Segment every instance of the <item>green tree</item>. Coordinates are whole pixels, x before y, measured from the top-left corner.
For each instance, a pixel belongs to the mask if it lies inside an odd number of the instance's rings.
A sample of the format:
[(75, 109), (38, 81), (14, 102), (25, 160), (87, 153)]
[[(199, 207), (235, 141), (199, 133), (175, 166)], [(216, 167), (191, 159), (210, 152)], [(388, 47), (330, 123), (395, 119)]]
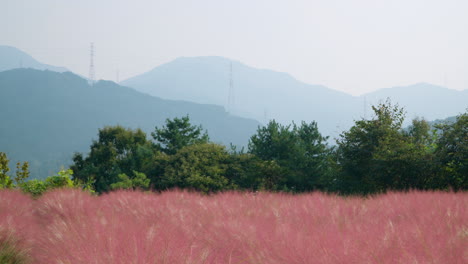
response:
[(266, 174), (258, 170), (260, 166), (259, 163), (264, 162), (258, 158), (254, 155), (249, 153), (235, 152), (229, 152), (228, 160), (227, 164), (226, 177), (231, 182), (239, 188), (254, 191), (263, 188), (263, 179)]
[(412, 168), (410, 168), (404, 173), (407, 175), (406, 180), (406, 184), (402, 184), (396, 188), (398, 189), (407, 189), (411, 188), (416, 189), (437, 189), (437, 187), (431, 183), (436, 176), (437, 172), (437, 167), (435, 164), (435, 160), (436, 140), (437, 136), (436, 132), (426, 120), (417, 118), (412, 120), (412, 124), (407, 131), (401, 132), (407, 137), (407, 154), (406, 156), (407, 162), (412, 164)]
[(408, 131), (402, 131), (402, 125), (404, 118), (404, 110), (397, 105), (393, 105), (388, 99), (386, 102), (373, 107), (375, 117), (371, 120), (362, 120), (356, 121), (354, 126), (350, 130), (343, 133), (338, 141), (337, 160), (341, 170), (336, 179), (336, 189), (345, 193), (361, 193), (365, 194), (385, 191), (389, 189), (404, 190), (416, 188), (422, 189), (427, 187), (427, 181), (432, 175), (431, 163), (433, 146), (431, 138), (429, 125), (423, 120), (413, 120), (413, 124)]
[(395, 152), (387, 145), (390, 143), (396, 143), (404, 116), (403, 109), (388, 103), (372, 107), (375, 114), (375, 118), (371, 120), (362, 120), (356, 121), (354, 126), (348, 131), (341, 134), (341, 138), (337, 141), (338, 147), (338, 161), (342, 168), (342, 172), (339, 176), (337, 183), (338, 189), (344, 192), (353, 192), (370, 193), (384, 190), (387, 186), (383, 183), (384, 179), (381, 179), (381, 175), (387, 173), (379, 173), (376, 176), (377, 168), (382, 167), (383, 164), (377, 165), (374, 157), (380, 153), (390, 153)]
[(468, 112), (467, 112), (458, 116), (455, 123), (451, 124), (443, 124), (438, 126), (441, 131), (440, 136), (437, 141), (436, 158), (437, 156), (438, 165), (442, 168), (439, 176), (434, 183), (439, 186), (456, 190), (464, 190), (468, 189)]
[(409, 137), (410, 137), (413, 144), (419, 144), (420, 146), (424, 146), (428, 148), (435, 148), (435, 137), (434, 133), (431, 132), (431, 126), (426, 120), (417, 118), (412, 120), (412, 124), (409, 128), (407, 132), (405, 134)]
[(125, 174), (120, 174), (118, 175), (119, 181), (115, 183), (111, 184), (111, 189), (115, 190), (118, 189), (129, 189), (136, 190), (134, 189), (147, 190), (148, 188), (150, 183), (150, 179), (147, 179), (146, 175), (144, 173), (136, 172), (138, 171), (133, 171), (133, 177), (131, 178)]
[(209, 138), (207, 132), (203, 132), (202, 126), (195, 126), (190, 124), (189, 115), (181, 118), (175, 118), (172, 120), (166, 118), (166, 125), (161, 128), (156, 127), (154, 132), (150, 133), (156, 142), (156, 147), (161, 151), (167, 154), (172, 155), (184, 147), (190, 145), (209, 142)]
[(204, 143), (202, 144), (196, 144), (187, 146), (181, 149), (174, 155), (170, 156), (161, 179), (163, 188), (186, 188), (209, 193), (234, 188), (225, 175), (228, 165), (228, 159), (229, 155), (224, 146), (211, 143)]
[(282, 125), (273, 120), (263, 127), (259, 127), (256, 134), (251, 137), (249, 144), (249, 152), (265, 162), (258, 163), (259, 171), (263, 171), (268, 178), (263, 180), (267, 188), (284, 189), (295, 191), (307, 191), (324, 188), (322, 181), (326, 174), (328, 166), (328, 157), (330, 152), (325, 142), (327, 138), (322, 136), (319, 132), (316, 122), (307, 123), (303, 122), (299, 126), (294, 123), (288, 126)]
[(25, 182), (25, 180), (29, 178), (30, 174), (29, 169), (29, 163), (24, 161), (22, 165), (20, 162), (17, 162), (16, 167), (16, 176), (14, 179), (16, 183), (16, 185), (19, 185)]
[(9, 161), (7, 156), (5, 153), (1, 152), (0, 153), (0, 189), (5, 188), (12, 188), (13, 186), (13, 182), (7, 173), (11, 170), (10, 169), (8, 165)]
[(6, 154), (2, 152), (0, 152), (0, 188), (12, 188), (17, 187), (24, 183), (25, 181), (29, 176), (30, 175), (29, 170), (29, 163), (27, 162), (22, 162), (24, 163), (18, 162), (16, 165), (16, 175), (14, 179), (17, 185), (13, 184), (13, 181), (8, 174), (10, 170), (9, 166), (8, 165), (9, 161)]
[(75, 172), (74, 179), (84, 182), (92, 182), (94, 189), (99, 193), (111, 190), (111, 184), (119, 181), (118, 175), (123, 173), (129, 175), (135, 170), (139, 171), (147, 161), (151, 159), (154, 154), (152, 143), (146, 138), (146, 134), (140, 129), (133, 130), (124, 128), (120, 126), (114, 126), (112, 127), (105, 127), (99, 130), (99, 139), (94, 141), (91, 146), (91, 150), (88, 156), (84, 159), (82, 154), (76, 153), (73, 159), (74, 163), (71, 169)]

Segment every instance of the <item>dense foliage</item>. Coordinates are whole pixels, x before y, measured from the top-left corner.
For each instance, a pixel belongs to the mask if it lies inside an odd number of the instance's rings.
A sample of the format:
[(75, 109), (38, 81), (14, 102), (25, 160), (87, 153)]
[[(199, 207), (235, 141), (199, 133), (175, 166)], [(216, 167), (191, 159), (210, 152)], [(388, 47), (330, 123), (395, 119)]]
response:
[(0, 188), (11, 188), (18, 187), (36, 196), (56, 187), (77, 186), (101, 193), (117, 189), (137, 189), (159, 191), (175, 188), (189, 189), (209, 193), (227, 190), (260, 190), (302, 192), (317, 190), (347, 194), (368, 194), (385, 192), (389, 190), (468, 190), (468, 113), (461, 114), (453, 123), (437, 124), (435, 128), (423, 119), (415, 119), (410, 127), (403, 129), (404, 110), (388, 101), (373, 107), (375, 115), (371, 120), (358, 120), (353, 127), (342, 133), (335, 147), (327, 145), (327, 138), (321, 135), (316, 122), (286, 125), (271, 121), (265, 126), (259, 127), (256, 134), (251, 137), (247, 151), (239, 151), (234, 147), (227, 149), (223, 146), (209, 141), (208, 133), (200, 126), (192, 125), (188, 116), (166, 120), (166, 125), (156, 128), (151, 135), (154, 140), (149, 139), (147, 134), (139, 129), (134, 130), (118, 126), (110, 126), (100, 129), (98, 139), (93, 142), (88, 156), (76, 152), (68, 177), (25, 181), (29, 176), (28, 163), (17, 163), (16, 178), (9, 175), (8, 159), (4, 153), (0, 153)]

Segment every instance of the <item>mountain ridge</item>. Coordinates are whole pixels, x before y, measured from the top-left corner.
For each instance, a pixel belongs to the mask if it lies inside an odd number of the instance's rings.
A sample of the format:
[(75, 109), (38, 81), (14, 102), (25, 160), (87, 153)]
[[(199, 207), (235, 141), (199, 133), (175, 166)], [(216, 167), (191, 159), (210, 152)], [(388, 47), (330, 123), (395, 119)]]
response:
[(61, 165), (68, 165), (73, 152), (88, 152), (92, 139), (96, 139), (98, 129), (108, 125), (120, 125), (131, 128), (140, 128), (148, 134), (156, 127), (164, 125), (165, 119), (189, 115), (192, 123), (196, 125), (201, 124), (208, 132), (214, 142), (226, 145), (232, 144), (240, 146), (246, 146), (251, 135), (253, 135), (260, 124), (256, 121), (231, 115), (220, 106), (212, 105), (203, 105), (190, 102), (172, 101), (146, 95), (130, 88), (118, 85), (110, 81), (98, 81), (92, 86), (83, 78), (70, 72), (61, 73), (28, 69), (14, 69), (0, 72), (0, 118), (2, 125), (0, 132), (0, 151), (6, 152), (12, 161), (30, 161), (32, 174), (43, 177), (57, 171)]
[(0, 45), (0, 72), (12, 69), (19, 68), (31, 68), (39, 70), (47, 70), (59, 72), (65, 72), (70, 70), (63, 67), (54, 66), (42, 63), (33, 58), (32, 56), (14, 47), (5, 45)]
[[(182, 57), (156, 67), (146, 73), (124, 80), (123, 84), (149, 94), (169, 99), (179, 99), (201, 103), (210, 103), (224, 106), (229, 110), (228, 99), (229, 84), (231, 80), (231, 73), (235, 92), (235, 106), (233, 112), (241, 116), (253, 118), (264, 123), (271, 119), (287, 124), (292, 121), (299, 122), (303, 120), (308, 122), (317, 121), (320, 129), (325, 134), (335, 136), (347, 129), (353, 124), (353, 120), (365, 117), (367, 112), (372, 112), (370, 105), (379, 103), (387, 98), (391, 98), (393, 102), (405, 107), (408, 113), (408, 119), (419, 116), (429, 119), (435, 119), (458, 114), (468, 106), (468, 90), (459, 91), (421, 82), (413, 85), (384, 88), (358, 96), (354, 96), (341, 91), (329, 88), (323, 85), (312, 85), (298, 80), (288, 73), (250, 67), (238, 61), (218, 56), (203, 56), (199, 57)], [(229, 68), (232, 63), (232, 74)]]
[[(283, 123), (298, 122), (304, 120), (308, 122), (317, 121), (320, 128), (324, 134), (329, 134), (336, 129), (336, 123), (329, 120), (338, 120), (343, 127), (349, 126), (353, 119), (352, 112), (359, 104), (359, 99), (343, 92), (331, 89), (321, 85), (312, 85), (299, 81), (289, 74), (270, 70), (253, 68), (237, 61), (221, 57), (186, 57), (177, 59), (154, 68), (146, 73), (123, 81), (122, 84), (152, 95), (168, 99), (178, 99), (201, 103), (210, 103), (224, 106), (236, 114), (258, 120), (264, 123), (273, 118)], [(231, 75), (235, 92), (235, 103), (233, 108), (227, 104)], [(336, 106), (323, 104), (321, 97), (326, 97), (340, 105), (345, 111), (337, 111)], [(323, 111), (327, 116), (319, 115)], [(231, 63), (233, 69), (230, 73), (230, 68)]]

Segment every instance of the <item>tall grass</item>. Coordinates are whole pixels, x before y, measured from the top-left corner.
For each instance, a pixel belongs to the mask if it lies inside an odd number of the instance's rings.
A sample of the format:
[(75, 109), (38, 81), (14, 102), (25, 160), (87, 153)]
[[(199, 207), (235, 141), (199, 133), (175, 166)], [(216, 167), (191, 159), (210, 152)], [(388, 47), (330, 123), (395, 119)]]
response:
[(31, 263), (30, 252), (33, 246), (33, 240), (36, 236), (35, 232), (39, 229), (35, 225), (35, 219), (33, 213), (32, 201), (26, 196), (18, 191), (6, 190), (0, 190), (0, 264), (22, 264)]
[[(206, 196), (180, 191), (152, 194), (119, 191), (96, 197), (74, 190), (61, 190), (47, 193), (35, 202), (17, 193), (0, 192), (0, 200), (14, 201), (7, 206), (1, 205), (0, 217), (26, 215), (18, 224), (30, 223), (29, 228), (15, 231), (18, 237), (30, 237), (31, 243), (22, 245), (29, 250), (34, 263), (245, 263), (468, 263), (468, 196), (464, 193), (421, 192), (401, 193), (391, 193), (371, 198), (345, 198), (317, 193), (297, 195), (262, 193), (223, 193), (211, 196)], [(20, 215), (14, 208), (24, 208)], [(5, 225), (5, 221), (0, 220), (0, 227)]]

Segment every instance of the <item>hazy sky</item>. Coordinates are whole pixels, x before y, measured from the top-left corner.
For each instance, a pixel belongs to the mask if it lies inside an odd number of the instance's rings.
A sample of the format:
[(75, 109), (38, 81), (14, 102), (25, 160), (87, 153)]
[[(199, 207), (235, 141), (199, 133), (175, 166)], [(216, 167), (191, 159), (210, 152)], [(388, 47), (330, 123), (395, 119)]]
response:
[(468, 0), (325, 0), (321, 1), (269, 0), (168, 0), (164, 1), (114, 0), (0, 0), (0, 45), (14, 46), (30, 54), (41, 62), (67, 68), (86, 77), (89, 71), (89, 42), (95, 42), (95, 69), (97, 78), (115, 80), (117, 69), (121, 80), (137, 75), (181, 56), (195, 56), (216, 55), (238, 60), (251, 66), (285, 72), (302, 81), (313, 84), (320, 84), (356, 95), (381, 88), (425, 82), (447, 86), (456, 90), (468, 89)]

